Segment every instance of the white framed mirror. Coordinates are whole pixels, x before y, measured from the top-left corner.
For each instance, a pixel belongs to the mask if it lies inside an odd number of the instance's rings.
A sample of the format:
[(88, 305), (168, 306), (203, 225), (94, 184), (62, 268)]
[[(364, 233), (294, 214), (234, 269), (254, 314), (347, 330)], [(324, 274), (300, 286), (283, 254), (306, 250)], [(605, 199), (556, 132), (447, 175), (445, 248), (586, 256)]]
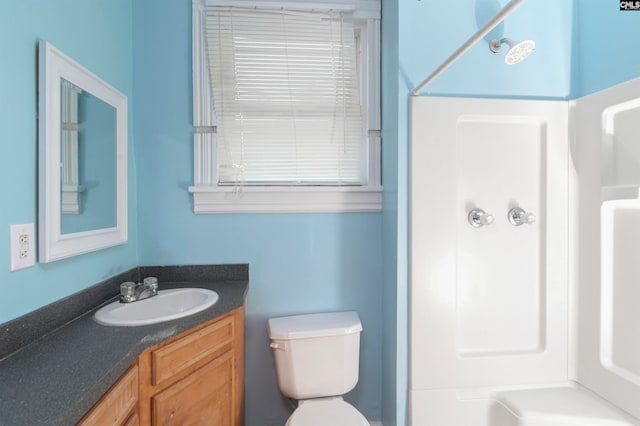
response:
[(49, 262), (125, 243), (127, 238), (127, 97), (47, 42), (41, 41), (39, 45), (39, 223), (39, 262)]

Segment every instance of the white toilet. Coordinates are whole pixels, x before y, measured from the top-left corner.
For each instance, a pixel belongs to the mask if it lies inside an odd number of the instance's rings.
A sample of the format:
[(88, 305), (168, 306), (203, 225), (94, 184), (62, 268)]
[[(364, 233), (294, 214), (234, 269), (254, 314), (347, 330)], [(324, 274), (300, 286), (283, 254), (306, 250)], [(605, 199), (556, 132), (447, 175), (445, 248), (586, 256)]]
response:
[(353, 389), (358, 381), (360, 333), (363, 327), (356, 312), (340, 312), (302, 315), (268, 319), (268, 332), (274, 356), (278, 383), (281, 392), (287, 397), (298, 400), (298, 406), (288, 420), (285, 426), (369, 426), (368, 421), (359, 411), (342, 399), (342, 395)]

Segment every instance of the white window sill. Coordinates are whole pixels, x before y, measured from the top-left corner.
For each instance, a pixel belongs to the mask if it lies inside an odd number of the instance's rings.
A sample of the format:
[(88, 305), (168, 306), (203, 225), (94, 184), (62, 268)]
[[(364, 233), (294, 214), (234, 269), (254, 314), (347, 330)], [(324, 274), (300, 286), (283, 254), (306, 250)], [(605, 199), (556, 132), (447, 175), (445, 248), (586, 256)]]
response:
[(194, 214), (249, 213), (307, 213), (382, 212), (382, 187), (244, 187), (240, 188), (202, 185), (188, 187), (190, 192), (194, 195)]

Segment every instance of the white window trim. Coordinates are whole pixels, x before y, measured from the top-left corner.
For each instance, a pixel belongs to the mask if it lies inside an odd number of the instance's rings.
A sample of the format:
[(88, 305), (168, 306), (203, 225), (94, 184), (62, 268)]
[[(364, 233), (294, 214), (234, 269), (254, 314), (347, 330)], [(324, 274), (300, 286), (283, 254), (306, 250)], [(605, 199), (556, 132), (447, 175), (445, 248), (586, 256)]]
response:
[[(209, 87), (206, 53), (202, 41), (205, 7), (208, 0), (193, 0), (193, 117), (195, 130), (194, 135), (194, 185), (189, 187), (194, 199), (194, 214), (234, 213), (317, 213), (340, 212), (378, 212), (382, 211), (380, 112), (380, 18), (379, 2), (368, 0), (355, 0), (351, 2), (358, 12), (354, 15), (366, 20), (367, 42), (360, 54), (366, 55), (367, 69), (362, 69), (361, 81), (369, 96), (367, 121), (369, 158), (368, 185), (358, 186), (254, 186), (231, 187), (218, 185), (215, 130), (216, 124)], [(313, 3), (297, 0), (299, 5), (320, 7), (320, 3)], [(234, 0), (234, 4), (244, 3), (251, 4), (242, 0)]]

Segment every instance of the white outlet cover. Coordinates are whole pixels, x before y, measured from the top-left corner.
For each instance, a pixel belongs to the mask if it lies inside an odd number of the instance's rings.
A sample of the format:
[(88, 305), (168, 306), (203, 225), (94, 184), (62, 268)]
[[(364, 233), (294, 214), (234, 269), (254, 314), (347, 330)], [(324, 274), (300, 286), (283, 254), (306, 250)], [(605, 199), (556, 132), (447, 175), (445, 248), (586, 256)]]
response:
[(10, 232), (11, 254), (11, 266), (10, 270), (13, 271), (33, 266), (35, 265), (35, 246), (34, 223), (28, 224), (10, 225)]

